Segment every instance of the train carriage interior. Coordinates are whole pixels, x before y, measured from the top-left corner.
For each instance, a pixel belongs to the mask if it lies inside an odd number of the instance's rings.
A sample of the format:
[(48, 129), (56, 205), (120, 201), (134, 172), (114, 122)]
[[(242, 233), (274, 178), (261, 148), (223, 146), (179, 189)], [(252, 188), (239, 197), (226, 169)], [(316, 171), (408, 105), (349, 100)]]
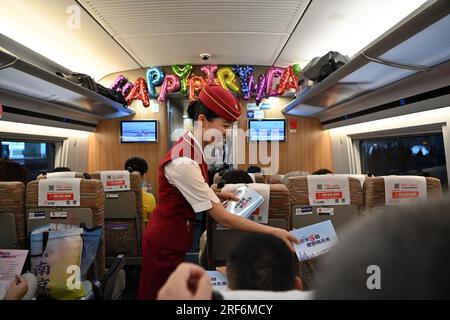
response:
[[(302, 292), (283, 299), (368, 299), (449, 298), (450, 282), (430, 279), (434, 269), (414, 260), (409, 249), (396, 243), (422, 237), (417, 245), (431, 265), (450, 266), (441, 249), (450, 244), (449, 191), (450, 127), (450, 0), (257, 0), (247, 1), (201, 0), (0, 0), (0, 300), (15, 299), (42, 300), (135, 300), (160, 298), (189, 300), (188, 296), (169, 295), (170, 275), (194, 265), (208, 274), (213, 292), (226, 299), (234, 291), (245, 290), (272, 291)], [(398, 275), (387, 266), (411, 262), (407, 273)], [(419, 277), (418, 288), (409, 290), (402, 277)], [(346, 278), (335, 270), (365, 266)], [(281, 289), (282, 275), (292, 274), (291, 286)], [(380, 271), (384, 286), (378, 289), (376, 273)], [(243, 294), (236, 299), (252, 298)]]

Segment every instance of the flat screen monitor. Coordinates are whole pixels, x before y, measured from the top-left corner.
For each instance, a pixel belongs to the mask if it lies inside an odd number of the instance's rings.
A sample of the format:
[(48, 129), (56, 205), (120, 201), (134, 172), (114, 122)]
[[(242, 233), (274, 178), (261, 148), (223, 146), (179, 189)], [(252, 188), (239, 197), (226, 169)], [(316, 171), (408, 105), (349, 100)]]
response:
[(136, 120), (132, 121), (121, 121), (121, 134), (120, 138), (122, 143), (153, 143), (158, 141), (158, 120)]
[(249, 141), (286, 141), (286, 123), (285, 119), (249, 119), (248, 125), (249, 131)]

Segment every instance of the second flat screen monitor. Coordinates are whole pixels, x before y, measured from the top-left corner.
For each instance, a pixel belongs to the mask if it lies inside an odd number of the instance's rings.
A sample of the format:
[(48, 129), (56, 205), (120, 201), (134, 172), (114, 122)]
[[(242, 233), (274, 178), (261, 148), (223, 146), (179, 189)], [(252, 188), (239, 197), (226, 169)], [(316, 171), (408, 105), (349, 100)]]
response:
[(286, 123), (284, 119), (250, 119), (248, 123), (249, 133), (249, 141), (286, 141), (286, 131), (285, 129)]
[(134, 121), (121, 121), (121, 143), (149, 143), (158, 141), (158, 120), (136, 120)]

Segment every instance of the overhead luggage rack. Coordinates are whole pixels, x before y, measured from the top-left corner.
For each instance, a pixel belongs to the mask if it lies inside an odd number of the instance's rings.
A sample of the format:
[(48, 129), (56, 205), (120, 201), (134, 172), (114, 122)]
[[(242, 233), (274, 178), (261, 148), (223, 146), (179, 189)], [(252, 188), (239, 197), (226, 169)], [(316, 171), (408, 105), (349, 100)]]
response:
[(0, 103), (14, 108), (26, 110), (35, 113), (57, 116), (67, 119), (71, 119), (97, 125), (100, 120), (125, 117), (136, 114), (134, 110), (127, 108), (119, 103), (58, 76), (55, 72), (71, 73), (70, 71), (57, 65), (24, 47), (20, 46), (21, 52), (26, 49), (26, 60), (8, 51), (8, 44), (15, 49), (19, 48), (18, 44), (11, 45), (12, 40), (1, 35), (0, 40)]
[[(351, 60), (322, 81), (298, 94), (282, 111), (288, 115), (315, 116), (327, 121), (331, 117), (341, 117), (356, 111), (373, 107), (372, 102), (365, 98), (377, 93), (388, 102), (393, 101), (393, 94), (387, 90), (391, 85), (408, 82), (410, 90), (419, 93), (446, 86), (444, 74), (447, 70), (450, 57), (450, 42), (448, 31), (450, 27), (450, 7), (447, 1), (437, 0), (428, 2), (407, 17), (354, 56)], [(434, 88), (423, 87), (423, 78), (427, 75), (434, 81)], [(397, 90), (399, 95), (398, 100), (402, 98), (401, 91)], [(378, 106), (384, 102), (377, 101)], [(439, 83), (438, 78), (442, 78)]]

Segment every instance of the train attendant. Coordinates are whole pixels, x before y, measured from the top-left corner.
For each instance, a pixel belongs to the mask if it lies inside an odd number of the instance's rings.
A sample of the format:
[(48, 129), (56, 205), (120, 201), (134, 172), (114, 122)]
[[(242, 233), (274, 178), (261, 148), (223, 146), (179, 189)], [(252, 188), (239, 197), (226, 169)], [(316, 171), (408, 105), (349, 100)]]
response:
[(241, 115), (241, 107), (239, 102), (230, 92), (218, 85), (208, 85), (200, 92), (198, 101), (192, 102), (188, 108), (188, 116), (195, 121), (196, 135), (190, 131), (186, 132), (161, 161), (159, 165), (159, 184), (157, 205), (153, 213), (144, 234), (142, 245), (142, 266), (138, 297), (143, 300), (156, 299), (158, 291), (178, 265), (184, 261), (186, 252), (191, 248), (193, 237), (193, 224), (195, 213), (204, 212), (212, 217), (216, 221), (224, 226), (250, 232), (259, 232), (273, 235), (281, 239), (293, 250), (291, 241), (299, 242), (285, 230), (257, 223), (230, 213), (225, 210), (221, 202), (233, 198), (233, 194), (227, 193), (216, 194), (208, 187), (208, 172), (203, 153), (204, 147), (214, 139), (210, 138), (211, 130), (215, 130), (223, 135)]

